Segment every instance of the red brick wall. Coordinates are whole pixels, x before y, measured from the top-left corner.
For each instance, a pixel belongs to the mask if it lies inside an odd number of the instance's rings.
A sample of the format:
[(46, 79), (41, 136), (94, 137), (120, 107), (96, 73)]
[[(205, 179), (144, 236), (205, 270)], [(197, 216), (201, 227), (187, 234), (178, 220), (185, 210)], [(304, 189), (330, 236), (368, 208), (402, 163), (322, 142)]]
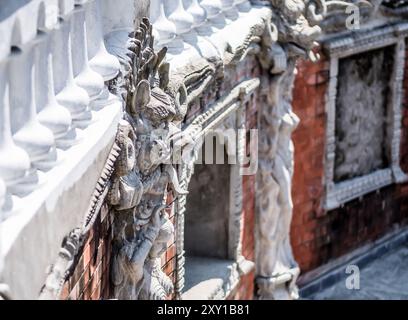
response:
[[(368, 242), (379, 238), (387, 233), (395, 226), (406, 225), (408, 217), (408, 185), (391, 185), (352, 201), (337, 209), (327, 212), (321, 207), (324, 193), (324, 159), (325, 137), (325, 96), (328, 84), (329, 65), (327, 60), (323, 56), (319, 63), (314, 64), (310, 62), (300, 61), (298, 69), (298, 75), (295, 82), (293, 104), (294, 111), (302, 121), (293, 136), (295, 147), (295, 170), (293, 182), (293, 191), (294, 211), (291, 232), (291, 238), (294, 254), (303, 272), (311, 270)], [(408, 101), (406, 93), (404, 103), (402, 139), (401, 148), (401, 160), (402, 168), (408, 171)], [(404, 85), (408, 90), (408, 76), (406, 71)]]
[[(174, 210), (171, 205), (166, 211), (171, 221), (175, 227), (175, 231), (174, 238), (170, 239), (168, 243), (166, 252), (162, 255), (161, 259), (162, 263), (162, 269), (165, 274), (167, 274), (172, 280), (175, 284), (176, 276), (176, 246), (177, 230), (176, 226)], [(167, 204), (171, 204), (173, 201), (173, 197), (171, 192), (168, 192), (167, 197)], [(174, 295), (172, 295), (167, 298), (170, 300), (174, 298)]]
[(93, 226), (85, 237), (84, 244), (75, 262), (75, 267), (72, 274), (64, 284), (61, 299), (78, 300), (90, 300), (109, 299), (111, 294), (109, 277), (110, 273), (111, 233), (111, 223), (108, 206), (104, 204)]

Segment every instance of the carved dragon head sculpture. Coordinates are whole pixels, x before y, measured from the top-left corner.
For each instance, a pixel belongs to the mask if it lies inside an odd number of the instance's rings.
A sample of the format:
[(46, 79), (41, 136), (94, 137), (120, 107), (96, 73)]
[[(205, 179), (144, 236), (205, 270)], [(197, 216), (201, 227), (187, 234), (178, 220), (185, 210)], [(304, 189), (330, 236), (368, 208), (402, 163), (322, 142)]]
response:
[(315, 62), (319, 57), (312, 51), (318, 44), (316, 41), (323, 31), (319, 25), (325, 18), (328, 12), (333, 8), (344, 8), (361, 4), (370, 4), (364, 0), (356, 2), (351, 2), (336, 0), (270, 0), (272, 6), (279, 17), (278, 26), (279, 41), (286, 43), (290, 53), (297, 56), (304, 56)]

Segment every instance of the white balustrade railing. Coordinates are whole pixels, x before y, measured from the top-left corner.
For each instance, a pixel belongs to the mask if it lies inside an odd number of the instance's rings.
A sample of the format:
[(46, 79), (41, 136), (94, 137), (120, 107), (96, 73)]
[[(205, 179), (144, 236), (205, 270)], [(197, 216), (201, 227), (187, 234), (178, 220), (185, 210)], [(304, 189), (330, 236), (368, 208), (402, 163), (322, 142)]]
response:
[[(82, 142), (78, 137), (86, 135), (86, 128), (99, 118), (92, 117), (98, 110), (119, 99), (108, 91), (106, 83), (116, 77), (120, 67), (118, 59), (106, 51), (102, 27), (101, 0), (64, 0), (44, 2), (34, 0), (26, 7), (11, 12), (10, 17), (0, 23), (0, 31), (8, 35), (0, 45), (0, 221), (12, 213), (14, 204), (33, 192), (41, 183), (47, 183), (46, 173), (61, 163), (60, 155), (71, 147)], [(32, 20), (29, 28), (24, 25), (22, 19), (29, 17), (31, 13), (36, 23), (36, 35), (32, 31)], [(16, 5), (10, 1), (10, 9)]]
[[(105, 46), (102, 28), (102, 15), (101, 0), (90, 0), (84, 4), (86, 24), (88, 50), (89, 64), (91, 68), (102, 76), (105, 82), (111, 80), (117, 76), (120, 66), (118, 59), (114, 56), (108, 53)], [(94, 101), (93, 106), (95, 109), (99, 109), (104, 106), (112, 102), (118, 100), (110, 93), (106, 85), (96, 101)]]
[(177, 54), (189, 47), (186, 43), (195, 42), (197, 36), (209, 36), (222, 29), (233, 21), (237, 20), (242, 13), (247, 12), (251, 9), (251, 3), (247, 0), (174, 0), (170, 1), (162, 0), (151, 0), (150, 5), (150, 17), (153, 25), (155, 38), (155, 47), (159, 47), (168, 46), (170, 54)]

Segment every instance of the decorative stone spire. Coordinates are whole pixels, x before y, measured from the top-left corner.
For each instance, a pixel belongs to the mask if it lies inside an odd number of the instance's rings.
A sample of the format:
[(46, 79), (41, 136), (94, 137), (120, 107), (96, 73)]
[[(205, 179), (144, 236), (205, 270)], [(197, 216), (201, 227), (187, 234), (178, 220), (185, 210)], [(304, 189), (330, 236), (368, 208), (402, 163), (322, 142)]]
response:
[(73, 74), (71, 30), (70, 24), (72, 24), (68, 18), (64, 20), (61, 19), (59, 25), (53, 36), (55, 45), (54, 47), (55, 53), (54, 66), (54, 80), (56, 87), (56, 96), (58, 103), (65, 107), (70, 111), (72, 119), (72, 123), (74, 127), (84, 127), (89, 123), (92, 117), (89, 108), (90, 99), (86, 91), (77, 85), (74, 80)]
[(75, 82), (78, 86), (86, 90), (91, 100), (95, 100), (101, 93), (104, 87), (104, 80), (101, 75), (91, 69), (88, 62), (87, 36), (87, 31), (85, 23), (85, 12), (83, 6), (76, 5), (73, 15), (72, 32), (73, 48), (76, 48), (73, 51), (73, 63)]
[(160, 48), (173, 41), (176, 36), (176, 28), (174, 24), (167, 19), (165, 12), (164, 4), (164, 0), (151, 0), (150, 9), (150, 16), (152, 21), (153, 29), (153, 33), (155, 40), (155, 46)]
[[(106, 49), (102, 32), (101, 0), (89, 0), (84, 6), (85, 10), (88, 51), (88, 55), (90, 59), (89, 64), (91, 68), (102, 76), (105, 82), (112, 80), (118, 75), (120, 67), (118, 59), (114, 56), (108, 53)], [(94, 101), (92, 105), (94, 109), (99, 109), (117, 99), (110, 93), (106, 85), (103, 90), (98, 99)]]
[(212, 30), (211, 28), (212, 24), (211, 20), (212, 21), (218, 17), (222, 12), (221, 2), (218, 0), (199, 0), (200, 4), (201, 7), (205, 10), (206, 14), (206, 22), (200, 26), (196, 27), (196, 29), (199, 35), (204, 36), (208, 36), (212, 34)]
[(51, 37), (49, 33), (39, 31), (38, 38), (39, 38), (37, 47), (35, 51), (36, 77), (36, 98), (38, 110), (38, 119), (40, 123), (50, 129), (53, 133), (57, 146), (60, 146), (60, 142), (65, 139), (65, 137), (70, 129), (72, 121), (69, 111), (58, 103), (55, 96), (53, 73), (53, 69), (51, 43)]
[(205, 9), (200, 5), (198, 0), (184, 0), (184, 4), (187, 11), (189, 13), (193, 16), (193, 22), (194, 20), (193, 27), (194, 29), (199, 27), (204, 24), (207, 18), (207, 14)]
[(4, 59), (0, 64), (0, 177), (4, 182), (9, 192), (14, 193), (19, 193), (21, 184), (24, 184), (24, 179), (28, 174), (30, 167), (30, 158), (26, 152), (15, 144), (12, 138), (10, 114), (10, 106), (9, 102), (10, 98), (9, 93), (10, 88), (8, 80), (9, 74), (8, 69), (8, 59)]
[(56, 158), (55, 149), (55, 141), (52, 132), (38, 121), (35, 94), (35, 89), (36, 73), (34, 61), (34, 52), (37, 41), (34, 41), (28, 45), (25, 45), (22, 49), (14, 47), (12, 51), (10, 69), (10, 93), (11, 115), (11, 124), (14, 141), (29, 154), (32, 167), (40, 169), (47, 169)]
[(177, 0), (173, 1), (165, 1), (165, 12), (169, 20), (174, 24), (176, 31), (176, 38), (172, 42), (168, 44), (169, 53), (173, 54), (177, 54), (182, 52), (186, 47), (183, 38), (187, 37), (188, 38), (194, 24), (194, 18), (190, 13), (186, 11), (184, 7), (183, 0)]

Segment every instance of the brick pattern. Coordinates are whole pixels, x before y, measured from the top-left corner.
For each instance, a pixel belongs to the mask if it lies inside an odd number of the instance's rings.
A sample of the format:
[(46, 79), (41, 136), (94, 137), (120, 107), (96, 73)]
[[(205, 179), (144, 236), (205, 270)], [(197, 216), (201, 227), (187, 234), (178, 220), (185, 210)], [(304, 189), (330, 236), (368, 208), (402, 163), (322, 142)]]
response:
[(315, 243), (319, 237), (324, 237), (318, 227), (318, 220), (324, 213), (321, 205), (323, 193), (325, 126), (326, 121), (325, 112), (325, 93), (327, 89), (329, 64), (327, 60), (322, 56), (321, 60), (316, 64), (306, 61), (301, 61), (298, 66), (298, 75), (295, 80), (293, 96), (293, 110), (299, 117), (301, 121), (293, 136), (295, 148), (295, 165), (292, 192), (293, 196), (294, 210), (291, 231), (291, 239), (295, 257), (303, 270), (309, 270), (319, 262), (315, 261), (319, 255), (315, 247)]
[[(175, 242), (177, 230), (175, 227), (175, 233), (174, 238), (170, 239), (167, 245), (167, 249), (161, 258), (163, 272), (169, 276), (172, 280), (174, 284), (176, 280), (176, 240)], [(174, 220), (176, 219), (172, 205), (166, 210), (168, 215), (174, 226), (176, 225)], [(174, 199), (172, 195), (172, 192), (168, 192), (167, 197), (167, 204), (170, 205)], [(170, 300), (175, 296), (171, 295), (167, 298)]]
[(64, 284), (60, 299), (77, 300), (92, 300), (109, 299), (111, 295), (109, 276), (110, 274), (110, 262), (112, 234), (111, 229), (112, 224), (110, 218), (108, 205), (104, 204), (99, 215), (94, 224), (85, 237), (84, 244), (74, 264), (75, 267), (71, 275)]
[[(323, 55), (322, 59), (316, 64), (304, 61), (299, 62), (298, 73), (295, 82), (293, 104), (294, 112), (300, 117), (301, 123), (293, 135), (295, 147), (295, 171), (293, 181), (293, 194), (294, 210), (291, 231), (291, 240), (295, 257), (303, 272), (311, 270), (384, 235), (393, 228), (407, 224), (408, 218), (408, 184), (392, 185), (381, 189), (349, 202), (339, 208), (327, 212), (321, 207), (324, 193), (324, 159), (325, 137), (325, 98), (328, 82), (328, 74), (329, 63)], [(401, 151), (401, 167), (408, 172), (408, 72), (405, 72), (404, 85), (405, 89)], [(405, 69), (408, 71), (408, 61)]]

